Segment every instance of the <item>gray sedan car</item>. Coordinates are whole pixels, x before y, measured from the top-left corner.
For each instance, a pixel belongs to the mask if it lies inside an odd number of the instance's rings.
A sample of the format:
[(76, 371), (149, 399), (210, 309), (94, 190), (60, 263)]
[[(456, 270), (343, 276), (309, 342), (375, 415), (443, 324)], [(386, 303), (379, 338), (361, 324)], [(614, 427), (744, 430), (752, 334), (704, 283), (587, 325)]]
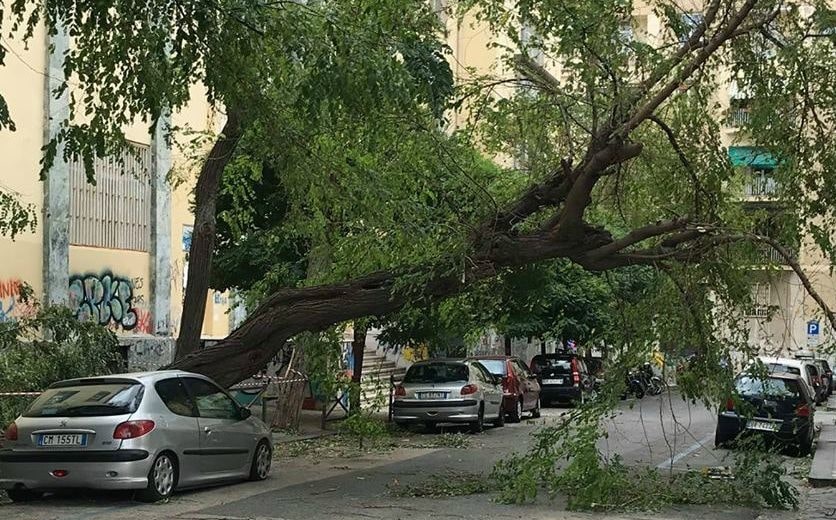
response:
[(264, 480), (269, 474), (272, 457), (272, 440), (269, 428), (234, 401), (226, 391), (204, 376), (180, 371), (159, 371), (61, 381), (49, 386), (6, 431), (4, 447), (0, 450), (0, 486), (14, 502), (39, 498), (44, 492), (61, 488), (136, 489), (143, 500), (156, 501), (168, 497), (174, 490), (245, 479)]
[(431, 360), (415, 363), (409, 368), (401, 385), (396, 387), (392, 407), (393, 421), (400, 425), (418, 422), (432, 429), (439, 423), (468, 423), (472, 432), (481, 432), (485, 420), (489, 420), (496, 426), (504, 426), (504, 414), (502, 408), (503, 393), (500, 380), (488, 372), (481, 363), (471, 360)]

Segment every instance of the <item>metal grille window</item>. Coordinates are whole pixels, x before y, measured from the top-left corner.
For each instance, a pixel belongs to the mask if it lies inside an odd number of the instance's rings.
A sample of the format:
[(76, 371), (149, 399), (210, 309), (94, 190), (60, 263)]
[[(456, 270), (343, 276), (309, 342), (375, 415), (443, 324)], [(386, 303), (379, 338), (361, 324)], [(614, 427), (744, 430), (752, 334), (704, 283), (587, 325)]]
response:
[(750, 317), (755, 317), (762, 318), (768, 316), (771, 299), (770, 283), (759, 282), (752, 285), (751, 291), (751, 305), (747, 310), (746, 316)]
[(148, 251), (150, 244), (151, 191), (151, 155), (150, 146), (132, 143), (133, 153), (127, 150), (119, 157), (110, 157), (96, 160), (94, 164), (96, 185), (87, 182), (84, 166), (80, 161), (71, 161), (70, 166), (70, 212), (69, 232), (71, 244), (125, 250)]

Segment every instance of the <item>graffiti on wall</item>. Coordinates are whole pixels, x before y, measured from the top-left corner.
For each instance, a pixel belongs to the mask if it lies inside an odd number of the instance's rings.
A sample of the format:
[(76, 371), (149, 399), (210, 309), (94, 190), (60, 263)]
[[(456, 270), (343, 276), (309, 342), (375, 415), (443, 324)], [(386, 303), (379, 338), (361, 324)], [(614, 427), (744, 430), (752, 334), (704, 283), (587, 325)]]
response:
[(24, 283), (19, 279), (0, 279), (0, 323), (14, 321), (18, 318), (25, 317), (29, 317), (35, 314), (36, 310), (34, 306), (28, 301), (21, 299)]
[(105, 326), (113, 326), (127, 330), (134, 330), (140, 322), (137, 307), (137, 297), (134, 293), (135, 286), (142, 283), (142, 278), (127, 279), (107, 271), (101, 274), (91, 274), (70, 276), (69, 295), (70, 305), (79, 320), (90, 320)]

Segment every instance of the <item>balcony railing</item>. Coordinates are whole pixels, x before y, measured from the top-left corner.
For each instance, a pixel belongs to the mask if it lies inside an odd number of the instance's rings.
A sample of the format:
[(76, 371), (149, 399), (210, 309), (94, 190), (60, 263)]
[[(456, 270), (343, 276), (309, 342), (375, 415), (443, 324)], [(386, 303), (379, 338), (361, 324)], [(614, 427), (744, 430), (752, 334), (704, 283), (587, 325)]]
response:
[[(786, 258), (776, 250), (768, 244), (762, 244), (758, 244), (754, 260), (756, 264), (767, 264), (767, 263), (779, 265), (788, 265), (788, 262)], [(792, 258), (797, 258), (798, 252), (792, 249), (787, 249)]]
[(778, 190), (778, 183), (771, 175), (765, 174), (757, 174), (757, 173), (750, 176), (745, 186), (745, 196), (750, 197), (765, 197), (777, 195)]
[(751, 119), (750, 113), (748, 108), (737, 107), (739, 108), (730, 108), (727, 114), (727, 125), (731, 127), (738, 128), (749, 123)]

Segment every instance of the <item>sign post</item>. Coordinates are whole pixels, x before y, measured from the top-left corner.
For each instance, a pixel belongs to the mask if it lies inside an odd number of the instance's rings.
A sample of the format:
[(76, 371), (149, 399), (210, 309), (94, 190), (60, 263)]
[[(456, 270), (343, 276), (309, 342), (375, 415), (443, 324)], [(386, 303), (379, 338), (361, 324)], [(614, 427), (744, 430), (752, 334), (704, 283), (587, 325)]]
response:
[(811, 320), (807, 322), (807, 347), (814, 347), (818, 345), (820, 336), (820, 324), (818, 320)]

